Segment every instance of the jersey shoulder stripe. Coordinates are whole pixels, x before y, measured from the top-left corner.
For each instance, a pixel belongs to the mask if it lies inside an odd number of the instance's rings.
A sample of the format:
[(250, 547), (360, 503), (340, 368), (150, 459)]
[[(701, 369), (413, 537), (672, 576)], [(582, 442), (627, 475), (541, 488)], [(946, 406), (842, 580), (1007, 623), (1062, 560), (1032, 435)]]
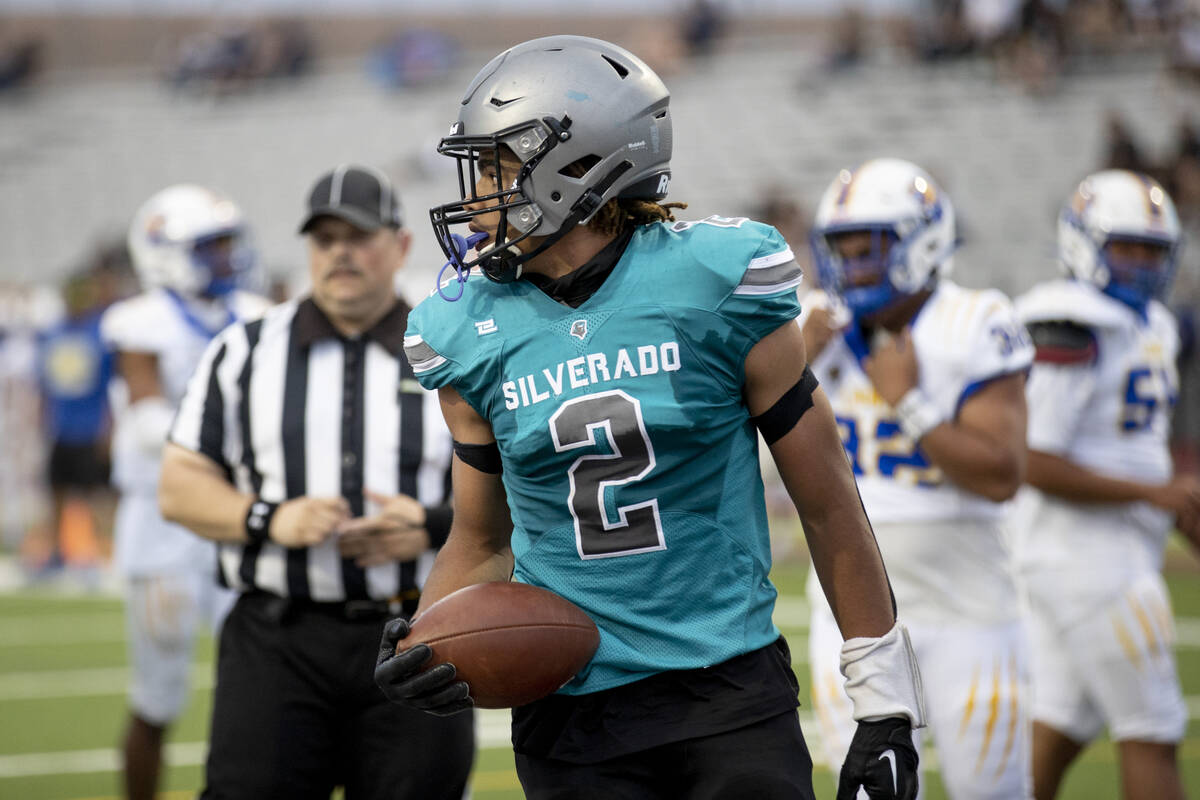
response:
[(1089, 328), (1070, 321), (1045, 321), (1032, 323), (1027, 326), (1035, 347), (1035, 361), (1041, 364), (1074, 365), (1095, 363), (1098, 353), (1098, 344), (1094, 333)]
[(446, 363), (447, 359), (439, 354), (418, 334), (411, 334), (404, 337), (404, 346), (405, 354), (409, 361), (414, 373), (418, 375), (433, 370)]
[(1126, 327), (1136, 322), (1136, 313), (1118, 301), (1107, 296), (1091, 285), (1072, 280), (1060, 279), (1040, 284), (1018, 298), (1015, 303), (1018, 317), (1024, 325), (1047, 321), (1067, 321), (1094, 329), (1114, 329)]
[(734, 290), (734, 294), (751, 295), (773, 294), (797, 287), (804, 276), (789, 246), (785, 250), (754, 258), (750, 262), (740, 282)]

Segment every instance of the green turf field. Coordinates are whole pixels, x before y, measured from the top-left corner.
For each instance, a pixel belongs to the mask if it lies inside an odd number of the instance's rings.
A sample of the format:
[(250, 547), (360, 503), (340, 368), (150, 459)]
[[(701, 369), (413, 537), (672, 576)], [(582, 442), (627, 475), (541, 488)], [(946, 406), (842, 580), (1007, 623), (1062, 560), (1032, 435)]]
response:
[[(66, 798), (115, 798), (119, 791), (116, 748), (124, 720), (125, 655), (122, 611), (118, 600), (109, 598), (67, 597), (51, 593), (30, 591), (0, 595), (0, 797), (27, 800), (60, 800)], [(188, 710), (172, 734), (164, 787), (166, 798), (190, 798), (200, 787), (211, 683), (212, 641), (204, 640), (198, 648), (195, 690)], [(1200, 576), (1188, 569), (1175, 568), (1167, 575), (1180, 630), (1179, 665), (1190, 708), (1200, 711)], [(481, 719), (482, 743), (473, 780), (473, 798), (484, 800), (521, 797), (507, 740), (507, 713), (488, 712)], [(1110, 744), (1100, 741), (1088, 749), (1068, 777), (1062, 797), (1080, 800), (1116, 797), (1116, 769)], [(799, 559), (778, 565), (775, 574), (783, 598), (776, 618), (799, 659), (806, 653), (807, 617), (803, 604), (804, 565)], [(1188, 793), (1200, 796), (1200, 726), (1193, 717), (1181, 755)], [(833, 797), (833, 786), (829, 771), (820, 767), (815, 777), (818, 797)], [(936, 776), (929, 775), (927, 798), (943, 798)], [(795, 664), (802, 686), (808, 686), (806, 663)]]

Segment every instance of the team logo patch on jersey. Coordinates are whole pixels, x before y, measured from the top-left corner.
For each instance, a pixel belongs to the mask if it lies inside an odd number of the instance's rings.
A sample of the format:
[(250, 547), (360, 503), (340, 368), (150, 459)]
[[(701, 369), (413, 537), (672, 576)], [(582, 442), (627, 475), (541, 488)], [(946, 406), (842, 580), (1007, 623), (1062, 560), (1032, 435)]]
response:
[(587, 336), (588, 330), (587, 321), (584, 319), (580, 319), (573, 322), (570, 329), (570, 335), (583, 341)]
[(496, 332), (498, 329), (494, 320), (495, 319), (489, 319), (473, 323), (477, 329), (478, 335), (481, 336)]

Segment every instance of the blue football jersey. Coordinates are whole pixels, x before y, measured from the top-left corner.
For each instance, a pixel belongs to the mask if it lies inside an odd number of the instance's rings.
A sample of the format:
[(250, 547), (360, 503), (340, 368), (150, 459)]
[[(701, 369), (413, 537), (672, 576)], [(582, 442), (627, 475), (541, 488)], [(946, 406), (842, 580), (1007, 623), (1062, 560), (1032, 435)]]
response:
[(795, 289), (802, 276), (789, 247), (774, 228), (747, 220), (713, 217), (703, 221), (640, 225), (604, 284), (578, 309), (559, 304), (526, 280), (501, 285), (474, 275), (456, 304), (432, 295), (412, 312), (404, 346), (418, 380), (429, 389), (450, 385), (492, 426), (503, 461), (503, 478), (513, 523), (514, 579), (546, 588), (576, 603), (597, 623), (602, 639), (594, 659), (562, 692), (579, 695), (621, 685), (661, 671), (708, 666), (767, 645), (779, 635), (771, 619), (776, 592), (768, 578), (771, 560), (756, 435), (743, 400), (744, 359), (755, 343), (800, 314)]

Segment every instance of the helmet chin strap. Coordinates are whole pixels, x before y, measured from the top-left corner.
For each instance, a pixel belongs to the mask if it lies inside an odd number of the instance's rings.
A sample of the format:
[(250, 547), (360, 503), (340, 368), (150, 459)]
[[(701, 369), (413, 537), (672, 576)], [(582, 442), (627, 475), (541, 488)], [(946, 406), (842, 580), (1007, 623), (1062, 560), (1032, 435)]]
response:
[(497, 283), (508, 283), (518, 280), (523, 272), (523, 265), (545, 251), (573, 230), (584, 220), (599, 210), (603, 202), (603, 195), (616, 181), (623, 174), (634, 166), (628, 161), (621, 161), (606, 176), (585, 192), (576, 202), (558, 230), (548, 236), (532, 251), (524, 253), (514, 245), (494, 249), (480, 263), (481, 270), (486, 277)]

